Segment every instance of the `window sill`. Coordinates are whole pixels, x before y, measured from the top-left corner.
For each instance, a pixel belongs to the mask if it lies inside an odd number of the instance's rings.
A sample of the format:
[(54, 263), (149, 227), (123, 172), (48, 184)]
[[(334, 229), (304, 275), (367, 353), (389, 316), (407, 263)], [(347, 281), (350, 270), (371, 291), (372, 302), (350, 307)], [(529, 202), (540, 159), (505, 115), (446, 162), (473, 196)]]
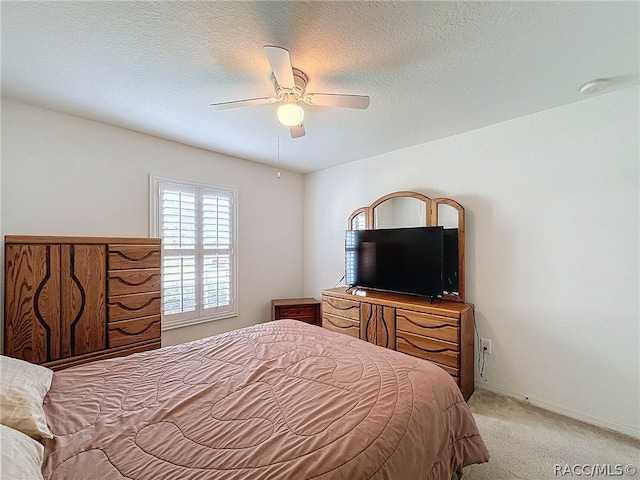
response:
[(213, 321), (236, 317), (238, 316), (237, 312), (228, 312), (215, 316), (211, 316), (188, 319), (179, 320), (171, 322), (166, 320), (163, 317), (162, 322), (161, 331), (165, 331), (199, 324), (206, 323)]

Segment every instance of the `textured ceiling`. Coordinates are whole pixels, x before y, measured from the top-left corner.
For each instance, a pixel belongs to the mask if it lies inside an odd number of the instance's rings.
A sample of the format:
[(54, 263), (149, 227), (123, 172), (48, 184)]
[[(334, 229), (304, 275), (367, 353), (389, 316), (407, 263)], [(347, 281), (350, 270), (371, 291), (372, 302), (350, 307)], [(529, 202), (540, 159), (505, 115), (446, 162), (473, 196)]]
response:
[[(280, 136), (280, 166), (301, 172), (308, 172), (441, 138), (584, 99), (578, 90), (583, 83), (598, 78), (611, 78), (612, 89), (638, 84), (640, 49), (640, 2), (620, 2), (180, 2), (13, 2), (1, 1), (2, 95), (15, 99), (215, 151), (273, 165), (277, 163), (277, 143)], [(291, 140), (287, 129), (277, 125), (275, 104), (216, 111), (208, 104), (274, 95), (270, 68), (261, 48), (265, 43), (290, 49), (293, 65), (309, 75), (308, 92), (363, 94), (372, 97), (368, 110), (304, 106), (307, 136)]]

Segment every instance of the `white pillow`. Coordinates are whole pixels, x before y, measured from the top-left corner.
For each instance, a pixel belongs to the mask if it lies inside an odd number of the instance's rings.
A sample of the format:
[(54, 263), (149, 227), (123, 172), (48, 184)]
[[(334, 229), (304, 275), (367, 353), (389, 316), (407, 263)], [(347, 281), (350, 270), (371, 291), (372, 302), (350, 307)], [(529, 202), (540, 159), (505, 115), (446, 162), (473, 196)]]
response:
[(41, 470), (44, 454), (44, 447), (40, 443), (19, 431), (0, 424), (0, 475), (2, 479), (29, 480), (36, 480), (43, 479)]
[(54, 438), (47, 425), (43, 407), (43, 401), (51, 385), (53, 375), (53, 371), (47, 368), (9, 357), (0, 356), (0, 423), (20, 431), (34, 438)]

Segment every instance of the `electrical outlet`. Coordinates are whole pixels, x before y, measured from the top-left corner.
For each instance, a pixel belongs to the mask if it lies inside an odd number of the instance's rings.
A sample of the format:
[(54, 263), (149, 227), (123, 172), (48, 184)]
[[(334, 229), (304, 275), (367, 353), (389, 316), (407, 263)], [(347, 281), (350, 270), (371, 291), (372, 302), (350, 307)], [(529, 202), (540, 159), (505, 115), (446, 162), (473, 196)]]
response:
[(482, 338), (481, 341), (481, 352), (483, 352), (487, 354), (491, 354), (491, 340)]

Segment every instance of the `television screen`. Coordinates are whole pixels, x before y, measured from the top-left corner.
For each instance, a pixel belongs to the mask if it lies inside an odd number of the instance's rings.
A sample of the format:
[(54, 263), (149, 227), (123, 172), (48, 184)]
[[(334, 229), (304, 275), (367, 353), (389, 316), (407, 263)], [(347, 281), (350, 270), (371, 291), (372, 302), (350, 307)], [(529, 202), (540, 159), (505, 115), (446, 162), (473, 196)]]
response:
[(346, 264), (345, 281), (346, 285), (435, 297), (443, 295), (443, 270), (444, 236), (443, 227), (419, 227), (409, 228), (346, 231)]

